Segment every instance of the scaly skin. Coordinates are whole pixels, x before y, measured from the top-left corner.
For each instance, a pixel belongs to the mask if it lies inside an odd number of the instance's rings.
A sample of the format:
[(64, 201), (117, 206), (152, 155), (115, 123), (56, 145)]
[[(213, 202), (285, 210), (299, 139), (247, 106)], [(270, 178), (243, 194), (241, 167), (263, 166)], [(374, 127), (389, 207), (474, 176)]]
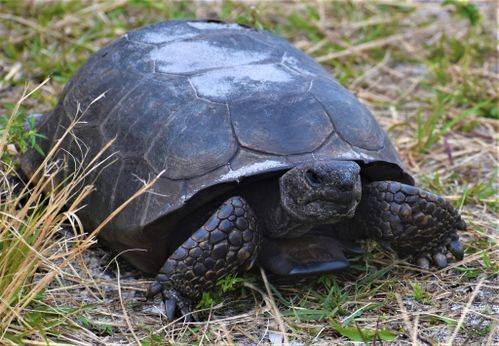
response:
[(357, 223), (364, 236), (377, 240), (395, 251), (400, 255), (413, 257), (420, 266), (427, 267), (433, 262), (439, 267), (445, 267), (447, 263), (446, 255), (447, 249), (459, 260), (463, 258), (463, 250), (457, 232), (466, 229), (466, 225), (456, 209), (447, 201), (441, 197), (413, 186), (391, 181), (381, 181), (368, 184), (364, 187), (362, 200), (357, 209), (353, 221)]
[(187, 320), (197, 319), (196, 315), (191, 313), (194, 304), (200, 297), (201, 293), (214, 286), (217, 281), (229, 273), (234, 272), (241, 268), (249, 269), (255, 261), (259, 246), (260, 236), (257, 229), (255, 216), (246, 201), (240, 197), (231, 197), (213, 214), (211, 218), (188, 239), (171, 255), (160, 270), (147, 293), (147, 298), (151, 298), (161, 292), (165, 305), (168, 319), (173, 320), (177, 307)]

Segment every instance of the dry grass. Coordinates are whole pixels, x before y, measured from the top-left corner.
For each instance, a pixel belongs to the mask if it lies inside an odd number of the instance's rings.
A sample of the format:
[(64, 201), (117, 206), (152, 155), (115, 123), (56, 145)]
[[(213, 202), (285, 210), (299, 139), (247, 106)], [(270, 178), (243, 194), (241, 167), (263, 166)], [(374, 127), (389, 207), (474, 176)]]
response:
[[(497, 94), (499, 77), (497, 68), (495, 3), (477, 2), (482, 19), (472, 26), (469, 17), (460, 17), (463, 8), (435, 3), (333, 2), (289, 3), (167, 3), (89, 2), (42, 6), (36, 2), (6, 3), (0, 13), (0, 65), (3, 75), (0, 85), (1, 110), (8, 110), (21, 97), (25, 81), (39, 83), (51, 74), (53, 79), (23, 103), (22, 111), (45, 111), (53, 106), (65, 82), (92, 52), (132, 28), (168, 17), (215, 17), (259, 26), (278, 31), (301, 49), (312, 55), (370, 107), (397, 147), (403, 160), (420, 185), (445, 196), (460, 209), (470, 229), (462, 235), (466, 250), (465, 259), (439, 271), (427, 273), (371, 245), (366, 255), (356, 260), (350, 271), (341, 274), (292, 281), (256, 272), (219, 284), (202, 305), (205, 322), (189, 324), (164, 322), (159, 301), (145, 303), (141, 296), (150, 281), (96, 245), (71, 261), (61, 260), (89, 245), (80, 239), (81, 231), (60, 232), (65, 214), (53, 213), (46, 216), (55, 220), (41, 241), (50, 252), (32, 251), (9, 231), (18, 228), (32, 211), (19, 212), (8, 193), (2, 195), (2, 208), (10, 208), (5, 217), (17, 226), (0, 230), (0, 238), (18, 242), (36, 265), (22, 267), (27, 289), (35, 289), (39, 283), (49, 284), (40, 296), (23, 292), (24, 301), (2, 304), (2, 308), (12, 307), (9, 314), (0, 315), (10, 326), (1, 335), (16, 335), (27, 343), (63, 343), (80, 345), (129, 343), (154, 344), (278, 344), (288, 342), (311, 344), (345, 344), (356, 338), (365, 338), (365, 343), (402, 344), (498, 344), (499, 300), (497, 226)], [(0, 289), (11, 281), (3, 275)], [(224, 292), (232, 282), (236, 288)], [(38, 329), (25, 327), (35, 322)]]
[[(53, 343), (53, 328), (61, 324), (74, 324), (70, 316), (81, 309), (70, 309), (48, 304), (44, 299), (47, 288), (54, 282), (63, 278), (67, 279), (66, 267), (72, 267), (74, 262), (80, 261), (90, 246), (94, 244), (99, 231), (118, 213), (134, 199), (148, 190), (154, 184), (155, 179), (151, 180), (112, 213), (95, 230), (84, 230), (77, 216), (77, 212), (84, 204), (84, 200), (94, 190), (89, 179), (95, 170), (99, 170), (106, 166), (113, 156), (104, 156), (111, 143), (107, 143), (86, 165), (74, 165), (78, 168), (61, 182), (61, 176), (65, 176), (59, 153), (65, 138), (72, 135), (72, 130), (83, 112), (66, 130), (25, 185), (19, 180), (15, 179), (15, 169), (11, 163), (0, 161), (1, 173), (0, 220), (0, 341), (4, 344), (30, 343), (33, 339)], [(29, 92), (25, 89), (21, 98), (15, 105), (3, 131), (0, 146), (0, 158), (6, 150), (11, 127), (22, 103), (42, 87), (48, 80)], [(61, 239), (62, 230), (66, 232), (65, 237)], [(87, 154), (82, 150), (82, 157)], [(79, 162), (86, 161), (73, 158)]]
[[(1, 339), (5, 342), (23, 340), (15, 338), (9, 339), (24, 330), (27, 336), (34, 334), (39, 338), (45, 337), (46, 330), (36, 330), (30, 320), (30, 307), (40, 296), (47, 287), (65, 268), (72, 261), (92, 244), (94, 238), (86, 236), (75, 214), (84, 198), (92, 191), (91, 186), (85, 186), (80, 190), (81, 183), (88, 174), (91, 168), (83, 168), (68, 179), (68, 184), (55, 184), (56, 178), (61, 171), (61, 166), (51, 164), (54, 154), (58, 149), (60, 141), (47, 156), (44, 162), (33, 175), (32, 182), (36, 179), (37, 183), (29, 188), (9, 179), (13, 169), (7, 162), (2, 165), (5, 169), (2, 181), (2, 193), (0, 221), (0, 234), (1, 246), (0, 271), (2, 279), (0, 283), (0, 323)], [(3, 141), (0, 145), (0, 152), (4, 153), (10, 128), (22, 102), (43, 85), (23, 95), (14, 108), (3, 134)], [(70, 225), (72, 234), (65, 249), (57, 247), (61, 244), (56, 240), (64, 225)], [(37, 271), (43, 271), (44, 275), (40, 280), (32, 280)], [(51, 194), (43, 194), (48, 190), (52, 190)], [(69, 134), (70, 128), (65, 135)]]

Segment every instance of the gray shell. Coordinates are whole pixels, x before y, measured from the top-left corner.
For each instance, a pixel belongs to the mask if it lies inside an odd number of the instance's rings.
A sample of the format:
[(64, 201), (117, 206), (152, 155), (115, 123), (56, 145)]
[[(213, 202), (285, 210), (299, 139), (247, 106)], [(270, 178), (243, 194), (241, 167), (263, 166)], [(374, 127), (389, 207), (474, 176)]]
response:
[[(273, 171), (286, 170), (301, 162), (316, 160), (341, 159), (373, 164), (372, 174), (410, 182), (411, 178), (403, 170), (397, 154), (389, 140), (369, 111), (318, 64), (285, 41), (269, 33), (233, 24), (180, 20), (162, 22), (133, 31), (95, 53), (67, 85), (58, 104), (41, 125), (41, 131), (47, 134), (52, 144), (79, 110), (85, 113), (75, 131), (76, 137), (89, 146), (91, 158), (101, 145), (117, 136), (111, 149), (119, 160), (102, 172), (96, 182), (97, 192), (92, 194), (79, 217), (90, 230), (132, 195), (144, 181), (165, 170), (151, 192), (140, 197), (114, 219), (102, 235), (115, 249), (146, 248), (154, 259), (154, 265), (137, 263), (144, 271), (164, 260), (165, 254), (155, 255), (157, 244), (167, 242), (172, 229), (149, 232), (148, 226), (182, 208), (194, 195), (210, 187)], [(75, 141), (66, 146), (74, 156), (81, 156)], [(92, 103), (103, 92), (106, 96)], [(217, 188), (211, 188), (212, 194), (217, 195)]]

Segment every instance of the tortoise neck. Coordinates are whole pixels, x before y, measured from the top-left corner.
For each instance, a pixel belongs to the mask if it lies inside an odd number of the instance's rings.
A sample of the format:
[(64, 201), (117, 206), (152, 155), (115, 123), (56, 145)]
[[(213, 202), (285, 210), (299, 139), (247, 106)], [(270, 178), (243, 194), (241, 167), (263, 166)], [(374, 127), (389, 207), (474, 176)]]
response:
[(298, 220), (283, 207), (280, 198), (269, 211), (268, 215), (266, 218), (267, 223), (266, 227), (268, 236), (275, 238), (297, 238), (310, 231), (313, 226), (312, 224), (306, 224)]
[(294, 216), (287, 211), (282, 205), (280, 189), (279, 188), (278, 177), (272, 177), (272, 178), (260, 181), (245, 188), (242, 194), (248, 201), (258, 218), (261, 226), (263, 227), (262, 234), (268, 237), (275, 238), (295, 238), (309, 231), (312, 226), (308, 223), (301, 222)]

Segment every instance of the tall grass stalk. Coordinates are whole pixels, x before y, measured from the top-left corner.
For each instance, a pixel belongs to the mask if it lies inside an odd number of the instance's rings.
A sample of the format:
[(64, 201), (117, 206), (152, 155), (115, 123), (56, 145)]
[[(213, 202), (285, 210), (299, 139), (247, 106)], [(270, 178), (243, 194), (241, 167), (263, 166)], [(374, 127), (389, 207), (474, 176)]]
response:
[[(15, 335), (23, 334), (24, 338), (30, 335), (47, 340), (47, 334), (38, 325), (34, 326), (24, 316), (25, 309), (36, 299), (68, 264), (95, 242), (95, 236), (110, 220), (135, 198), (149, 189), (154, 183), (156, 178), (144, 184), (142, 188), (100, 224), (95, 230), (85, 233), (76, 213), (82, 207), (84, 199), (95, 189), (88, 182), (97, 170), (103, 169), (112, 162), (114, 156), (105, 154), (112, 142), (107, 143), (87, 164), (83, 164), (88, 151), (82, 150), (82, 159), (73, 158), (78, 164), (76, 170), (60, 183), (57, 178), (61, 176), (62, 165), (53, 164), (61, 147), (63, 140), (69, 136), (73, 136), (72, 129), (86, 112), (82, 112), (55, 144), (26, 186), (16, 186), (9, 177), (14, 175), (14, 168), (5, 162), (0, 165), (0, 338), (0, 343), (14, 343)], [(57, 236), (63, 227), (69, 228), (73, 234), (69, 241)], [(8, 141), (8, 127), (1, 137), (0, 153), (5, 152)], [(14, 116), (21, 103), (31, 94), (25, 92), (10, 116)], [(34, 281), (35, 272), (44, 272), (43, 278)]]

